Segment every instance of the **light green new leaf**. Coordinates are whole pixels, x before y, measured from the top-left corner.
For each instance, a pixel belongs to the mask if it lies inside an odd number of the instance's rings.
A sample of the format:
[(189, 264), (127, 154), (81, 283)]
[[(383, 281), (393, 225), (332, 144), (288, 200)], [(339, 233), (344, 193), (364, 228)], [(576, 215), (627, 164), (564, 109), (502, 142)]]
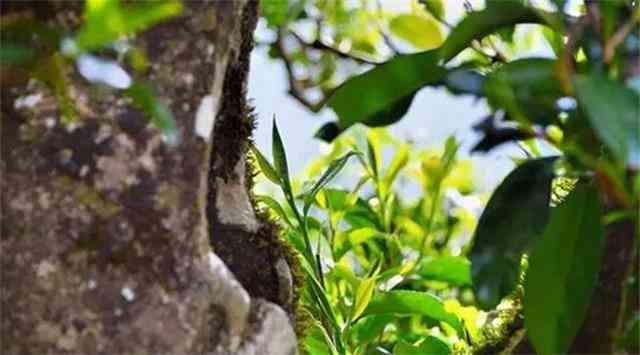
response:
[(396, 36), (406, 41), (411, 44), (416, 48), (426, 50), (435, 48), (441, 45), (443, 41), (443, 37), (440, 31), (438, 24), (433, 19), (426, 16), (423, 16), (411, 14), (402, 14), (393, 18), (389, 24), (390, 31)]
[(272, 27), (278, 27), (282, 25), (287, 19), (288, 11), (288, 0), (260, 0), (259, 5), (260, 15), (266, 18), (268, 25)]
[(551, 354), (566, 353), (586, 316), (594, 286), (596, 284), (602, 258), (604, 242), (604, 229), (601, 223), (602, 211), (595, 189), (587, 186), (578, 186), (561, 205), (553, 210), (549, 223), (545, 229), (542, 238), (531, 253), (525, 284), (524, 310), (526, 333), (538, 353), (544, 355)]
[(433, 320), (445, 322), (453, 327), (461, 335), (463, 330), (460, 320), (453, 314), (446, 311), (442, 301), (437, 297), (425, 292), (421, 292), (404, 290), (397, 290), (379, 293), (376, 293), (363, 313), (362, 317), (375, 314), (416, 315), (420, 315), (425, 316)]
[(250, 147), (251, 152), (253, 153), (258, 163), (258, 165), (261, 171), (265, 176), (268, 179), (272, 182), (278, 185), (281, 185), (281, 182), (279, 178), (278, 174), (275, 169), (271, 164), (257, 148), (255, 145), (251, 144)]
[(451, 350), (447, 344), (439, 338), (432, 336), (428, 336), (418, 345), (413, 345), (401, 340), (394, 346), (393, 351), (393, 355), (447, 355), (451, 354)]
[(479, 305), (484, 309), (491, 309), (498, 305), (503, 297), (513, 292), (519, 280), (521, 256), (540, 237), (548, 220), (551, 189), (551, 183), (554, 176), (553, 167), (554, 157), (526, 161), (507, 176), (495, 191), (481, 215), (474, 236), (472, 249), (469, 257), (472, 263), (472, 275), (474, 288)]
[(146, 1), (134, 2), (122, 7), (119, 0), (86, 0), (84, 14), (86, 21), (80, 29), (76, 38), (76, 44), (81, 51), (95, 50), (116, 40), (123, 36), (137, 33), (146, 29), (158, 22), (179, 15), (182, 11), (182, 3), (176, 0), (160, 1)]
[(373, 69), (349, 79), (338, 88), (327, 103), (338, 115), (340, 128), (344, 129), (356, 123), (361, 123), (371, 126), (387, 125), (395, 122), (401, 118), (406, 112), (416, 91), (426, 85), (432, 85), (438, 83), (443, 77), (446, 72), (443, 68), (437, 65), (437, 55), (435, 50), (431, 50), (414, 54), (397, 56), (387, 62), (377, 66)]
[(577, 98), (596, 134), (619, 161), (636, 167), (640, 166), (640, 95), (634, 91), (620, 84), (598, 74), (579, 75), (574, 78), (575, 89)]
[(441, 257), (429, 260), (424, 260), (418, 268), (416, 273), (427, 280), (443, 281), (458, 286), (466, 286), (471, 285), (471, 264), (465, 257), (446, 256)]
[(440, 58), (446, 62), (450, 60), (466, 48), (470, 46), (473, 40), (478, 40), (506, 26), (522, 23), (530, 23), (545, 24), (548, 16), (544, 14), (539, 10), (526, 6), (517, 1), (509, 0), (507, 1), (501, 1), (499, 6), (492, 6), (480, 11), (472, 12), (456, 25), (440, 48), (439, 53)]
[(393, 183), (397, 177), (399, 172), (406, 166), (409, 160), (409, 149), (407, 146), (403, 146), (398, 149), (396, 154), (390, 164), (382, 180), (382, 186), (384, 189), (383, 195), (390, 191)]
[(357, 319), (364, 311), (369, 304), (371, 300), (373, 293), (375, 289), (377, 277), (373, 276), (364, 279), (360, 281), (359, 285), (355, 292), (354, 303), (351, 312), (350, 319), (353, 320)]

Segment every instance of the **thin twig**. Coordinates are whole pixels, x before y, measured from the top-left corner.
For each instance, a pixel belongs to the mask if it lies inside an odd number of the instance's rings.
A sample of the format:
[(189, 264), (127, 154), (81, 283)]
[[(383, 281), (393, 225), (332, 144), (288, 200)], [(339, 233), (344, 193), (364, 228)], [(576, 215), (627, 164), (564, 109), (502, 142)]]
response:
[(291, 31), (291, 33), (300, 43), (302, 45), (308, 48), (311, 48), (319, 50), (324, 50), (332, 53), (342, 58), (349, 59), (353, 60), (360, 63), (365, 64), (376, 65), (381, 63), (374, 61), (341, 51), (340, 50), (322, 42), (320, 39), (316, 39), (316, 40), (310, 43), (305, 41), (301, 36), (294, 31)]
[(285, 49), (282, 30), (279, 30), (277, 37), (276, 44), (283, 60), (287, 74), (289, 89), (289, 94), (299, 102), (313, 112), (318, 112), (324, 103), (322, 101), (314, 103), (305, 97), (304, 90), (300, 85), (300, 81), (295, 77), (293, 69), (293, 61)]
[(613, 58), (615, 54), (615, 50), (619, 44), (621, 44), (625, 39), (633, 30), (640, 21), (640, 10), (636, 10), (633, 15), (631, 19), (621, 26), (607, 41), (605, 45), (604, 54), (604, 63), (609, 64)]

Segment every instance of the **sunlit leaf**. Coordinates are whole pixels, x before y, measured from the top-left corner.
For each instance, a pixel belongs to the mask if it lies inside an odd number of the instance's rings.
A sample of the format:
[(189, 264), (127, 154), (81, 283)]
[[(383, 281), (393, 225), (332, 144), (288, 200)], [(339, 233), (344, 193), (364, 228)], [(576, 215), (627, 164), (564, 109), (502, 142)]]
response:
[(251, 144), (250, 149), (255, 157), (259, 167), (264, 176), (272, 182), (280, 186), (281, 182), (279, 176), (275, 169), (271, 164), (257, 148), (255, 145)]
[(288, 15), (288, 0), (260, 0), (259, 3), (260, 15), (266, 19), (269, 26), (274, 27), (278, 27), (282, 25), (286, 20)]
[(640, 114), (640, 95), (618, 83), (597, 74), (577, 75), (574, 80), (576, 94), (580, 105), (585, 112), (590, 123), (597, 135), (618, 160), (626, 164), (636, 167), (640, 166), (640, 134), (638, 125)]
[(182, 11), (182, 3), (176, 0), (160, 1), (141, 1), (130, 3), (125, 6), (121, 5), (119, 0), (87, 0), (85, 4), (84, 16), (85, 22), (78, 32), (75, 44), (81, 52), (97, 49), (114, 41), (123, 36), (138, 33), (163, 20), (179, 15)]
[(403, 290), (385, 292), (376, 293), (362, 315), (363, 317), (368, 315), (379, 314), (386, 314), (407, 315), (411, 314), (424, 316), (434, 320), (445, 322), (462, 334), (462, 326), (460, 320), (454, 315), (446, 311), (442, 302), (440, 299), (426, 292), (422, 292)]
[(396, 36), (406, 41), (411, 44), (416, 48), (425, 50), (435, 48), (442, 44), (443, 38), (438, 25), (434, 20), (426, 16), (423, 16), (411, 14), (401, 14), (390, 20), (389, 27), (392, 33)]
[(413, 345), (402, 340), (397, 343), (396, 344), (393, 349), (393, 355), (424, 355), (428, 354), (437, 355), (446, 355), (451, 354), (451, 350), (447, 344), (447, 343), (434, 336), (428, 336), (423, 339), (419, 345)]
[(602, 213), (596, 190), (586, 186), (578, 186), (561, 205), (555, 208), (540, 240), (531, 254), (525, 284), (524, 312), (527, 335), (539, 354), (551, 354), (566, 353), (587, 314), (591, 296), (598, 277), (604, 244), (604, 229), (601, 223)]
[(350, 319), (354, 320), (358, 318), (364, 311), (367, 306), (368, 306), (376, 286), (376, 277), (369, 277), (362, 280), (356, 290), (354, 298), (354, 304), (352, 308), (351, 313)]
[(465, 257), (445, 256), (439, 258), (424, 260), (418, 267), (416, 273), (427, 280), (443, 281), (458, 286), (466, 286), (471, 285), (471, 264)]
[(480, 218), (473, 238), (473, 247), (469, 256), (472, 263), (472, 279), (477, 301), (484, 310), (494, 308), (502, 298), (515, 290), (520, 272), (521, 255), (540, 237), (548, 219), (550, 207), (551, 182), (554, 176), (553, 167), (554, 157), (526, 161), (507, 176), (494, 192)]

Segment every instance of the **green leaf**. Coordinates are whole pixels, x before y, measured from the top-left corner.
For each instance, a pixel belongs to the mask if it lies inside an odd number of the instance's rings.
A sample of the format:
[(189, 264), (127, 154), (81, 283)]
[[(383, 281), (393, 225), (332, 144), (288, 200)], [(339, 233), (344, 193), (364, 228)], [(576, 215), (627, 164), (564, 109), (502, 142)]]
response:
[(510, 62), (502, 66), (488, 76), (483, 87), (486, 96), (490, 104), (495, 108), (503, 108), (513, 119), (547, 125), (554, 122), (560, 111), (557, 105), (557, 100), (563, 96), (559, 83), (556, 77), (556, 60), (544, 58), (527, 58)]
[(425, 5), (426, 10), (437, 19), (444, 19), (445, 11), (443, 0), (419, 0), (419, 3)]
[(389, 24), (390, 31), (396, 36), (406, 41), (411, 44), (416, 48), (425, 50), (435, 48), (441, 45), (443, 41), (443, 37), (440, 31), (438, 24), (432, 19), (426, 16), (415, 15), (413, 14), (402, 14), (393, 18)]
[(483, 86), (486, 80), (485, 76), (474, 70), (460, 68), (458, 69), (454, 69), (448, 72), (444, 79), (445, 87), (454, 94), (458, 95), (461, 94), (470, 94), (479, 97), (484, 95)]
[(130, 97), (134, 106), (142, 110), (146, 117), (150, 120), (153, 125), (161, 131), (164, 141), (170, 146), (176, 146), (180, 141), (180, 133), (177, 128), (173, 115), (169, 109), (157, 98), (152, 87), (147, 82), (134, 82), (129, 88), (123, 91), (124, 95)]
[(363, 313), (362, 317), (376, 314), (415, 315), (421, 315), (437, 321), (441, 321), (450, 325), (461, 334), (463, 330), (460, 320), (453, 314), (446, 311), (442, 302), (439, 298), (428, 293), (422, 292), (403, 290), (398, 290), (380, 293), (376, 293)]
[(602, 211), (595, 188), (585, 186), (577, 186), (562, 204), (553, 210), (549, 223), (545, 229), (542, 238), (531, 253), (525, 284), (524, 308), (525, 322), (528, 337), (539, 354), (549, 354), (566, 353), (587, 314), (591, 296), (599, 273), (604, 244), (604, 229), (601, 223)]
[(388, 324), (392, 323), (394, 318), (393, 315), (387, 314), (382, 315), (375, 315), (369, 316), (358, 321), (358, 323), (350, 327), (350, 331), (357, 344), (364, 344), (369, 343), (377, 339), (380, 334)]
[(2, 41), (0, 48), (0, 63), (5, 64), (16, 64), (20, 65), (25, 64), (31, 60), (35, 56), (35, 52), (32, 48), (18, 44), (7, 41)]
[(471, 264), (465, 257), (444, 256), (437, 258), (423, 261), (416, 272), (422, 277), (427, 280), (444, 281), (456, 286), (466, 286), (471, 285)]
[(256, 195), (255, 198), (256, 202), (261, 203), (265, 205), (272, 210), (291, 227), (293, 226), (287, 215), (285, 211), (278, 201), (271, 197), (266, 195)]
[(348, 234), (348, 238), (351, 244), (352, 245), (356, 245), (367, 241), (372, 238), (377, 237), (384, 237), (384, 233), (383, 233), (376, 229), (368, 227), (360, 228), (352, 230)]
[(393, 351), (393, 355), (427, 355), (425, 354), (434, 355), (447, 355), (451, 354), (451, 350), (447, 344), (443, 341), (436, 337), (432, 336), (426, 336), (419, 345), (413, 345), (401, 340), (394, 346)]
[(131, 3), (122, 7), (119, 0), (86, 0), (84, 12), (85, 23), (80, 29), (76, 38), (76, 44), (81, 51), (91, 51), (107, 45), (123, 36), (135, 34), (142, 31), (163, 20), (179, 15), (182, 11), (182, 4), (178, 0), (158, 1), (140, 1)]
[(553, 165), (556, 157), (551, 157), (527, 161), (512, 171), (496, 189), (480, 217), (474, 236), (474, 243), (469, 257), (472, 264), (472, 278), (477, 301), (483, 309), (491, 309), (498, 305), (502, 298), (515, 290), (520, 272), (520, 264), (522, 255), (541, 234), (548, 220), (551, 189), (551, 183), (554, 176)]
[(292, 191), (288, 169), (288, 167), (285, 150), (277, 126), (274, 116), (273, 124), (272, 135), (272, 153), (275, 169), (278, 175), (281, 182), (280, 184), (285, 192), (285, 194), (289, 194), (288, 198), (292, 196)]
[(447, 62), (457, 55), (464, 49), (470, 46), (473, 40), (479, 40), (488, 35), (493, 33), (506, 26), (522, 23), (529, 23), (546, 24), (546, 19), (540, 10), (525, 6), (516, 1), (501, 1), (499, 6), (494, 6), (488, 7), (484, 10), (471, 13), (455, 26), (440, 48), (439, 53), (440, 58)]
[(351, 312), (350, 319), (353, 320), (357, 319), (364, 311), (369, 304), (372, 296), (375, 289), (376, 283), (376, 276), (363, 279), (358, 286), (356, 290), (354, 298), (354, 303)]
[(250, 144), (250, 149), (257, 161), (261, 171), (265, 176), (268, 179), (272, 182), (278, 185), (281, 185), (281, 182), (279, 178), (278, 174), (275, 169), (271, 164), (257, 148), (254, 144)]
[(360, 153), (354, 152), (350, 152), (332, 162), (327, 169), (310, 190), (309, 192), (305, 194), (305, 202), (303, 211), (303, 215), (307, 215), (308, 211), (312, 205), (318, 192), (328, 183), (343, 169), (350, 157), (351, 157)]
[(362, 74), (352, 77), (340, 86), (329, 100), (328, 104), (338, 115), (340, 128), (344, 129), (356, 123), (361, 123), (372, 126), (388, 125), (395, 122), (401, 118), (407, 110), (416, 91), (424, 86), (438, 83), (444, 76), (445, 70), (437, 65), (437, 52), (433, 50), (414, 54), (397, 56), (387, 62), (376, 67)]
[(390, 164), (382, 180), (382, 185), (384, 186), (385, 194), (390, 191), (393, 183), (397, 177), (399, 172), (406, 166), (409, 160), (409, 149), (407, 146), (403, 146), (398, 149), (396, 154)]
[(574, 78), (576, 96), (581, 107), (584, 111), (592, 127), (600, 139), (621, 163), (637, 167), (640, 166), (640, 133), (638, 129), (638, 119), (640, 115), (640, 95), (618, 83), (597, 74), (579, 75)]
[(260, 0), (259, 4), (260, 14), (262, 16), (266, 19), (269, 26), (272, 27), (279, 27), (284, 24), (287, 19), (288, 13), (288, 0)]

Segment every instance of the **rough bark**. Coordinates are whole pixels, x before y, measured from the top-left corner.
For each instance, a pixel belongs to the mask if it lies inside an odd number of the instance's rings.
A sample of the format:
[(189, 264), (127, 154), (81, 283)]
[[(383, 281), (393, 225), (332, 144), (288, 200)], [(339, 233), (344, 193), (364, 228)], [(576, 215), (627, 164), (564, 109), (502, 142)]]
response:
[[(210, 247), (210, 240), (221, 250), (237, 239), (256, 242), (265, 232), (271, 245), (279, 245), (270, 225), (257, 218), (247, 190), (250, 181), (244, 155), (252, 125), (244, 100), (248, 60), (257, 5), (254, 0), (188, 2), (183, 16), (150, 29), (136, 38), (136, 44), (147, 52), (152, 64), (146, 77), (175, 116), (182, 140), (175, 148), (166, 144), (158, 131), (116, 91), (98, 91), (71, 70), (67, 74), (69, 90), (80, 115), (76, 122), (66, 126), (60, 121), (60, 106), (52, 93), (37, 81), (2, 88), (1, 147), (1, 200), (1, 349), (3, 354), (153, 353), (286, 354), (296, 353), (296, 339), (286, 313), (274, 301), (291, 308), (291, 278), (282, 247), (271, 253), (245, 241), (246, 263), (259, 265), (264, 273), (238, 272), (242, 285)], [(36, 2), (16, 6), (70, 29), (78, 25), (80, 6), (73, 2), (46, 3)], [(216, 117), (213, 138), (196, 134), (196, 125), (207, 127), (202, 117)], [(267, 285), (265, 292), (254, 285)]]

